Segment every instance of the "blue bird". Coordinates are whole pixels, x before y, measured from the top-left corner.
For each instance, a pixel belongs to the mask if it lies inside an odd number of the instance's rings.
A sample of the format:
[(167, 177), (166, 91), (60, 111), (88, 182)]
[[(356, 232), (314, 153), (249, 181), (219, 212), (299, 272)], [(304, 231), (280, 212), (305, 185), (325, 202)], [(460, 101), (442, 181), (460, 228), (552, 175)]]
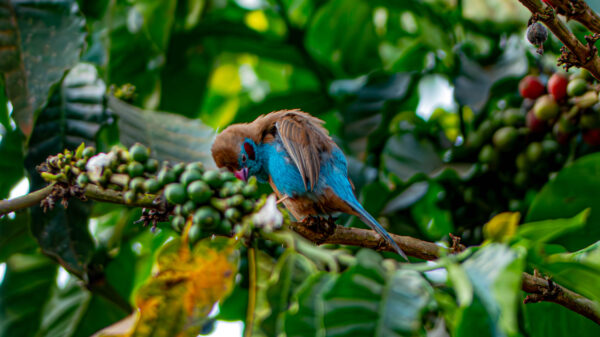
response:
[(342, 212), (357, 216), (379, 234), (399, 254), (407, 259), (404, 253), (381, 225), (366, 211), (355, 197), (352, 184), (348, 176), (347, 162), (344, 155), (322, 126), (323, 121), (299, 110), (282, 110), (263, 115), (251, 123), (231, 125), (217, 136), (211, 150), (214, 159), (218, 167), (225, 167), (241, 179), (247, 180), (249, 176), (255, 176), (260, 182), (269, 183), (280, 199), (295, 218), (299, 220)]

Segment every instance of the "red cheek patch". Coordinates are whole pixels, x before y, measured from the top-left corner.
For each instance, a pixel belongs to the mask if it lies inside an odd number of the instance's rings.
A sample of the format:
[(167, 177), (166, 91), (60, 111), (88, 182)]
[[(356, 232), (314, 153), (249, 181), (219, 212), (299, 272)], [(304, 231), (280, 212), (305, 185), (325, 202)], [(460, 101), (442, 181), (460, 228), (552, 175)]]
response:
[(255, 160), (255, 154), (254, 149), (252, 145), (246, 142), (244, 144), (244, 149), (246, 152), (250, 160)]

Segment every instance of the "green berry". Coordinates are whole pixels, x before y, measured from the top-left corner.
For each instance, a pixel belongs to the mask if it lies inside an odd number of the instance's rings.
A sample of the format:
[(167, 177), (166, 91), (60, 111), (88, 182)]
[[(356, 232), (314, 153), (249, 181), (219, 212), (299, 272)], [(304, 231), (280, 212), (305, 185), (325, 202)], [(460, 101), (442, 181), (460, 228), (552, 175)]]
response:
[(599, 122), (597, 114), (593, 113), (589, 114), (585, 114), (580, 117), (580, 124), (582, 128), (590, 129), (595, 128), (599, 126)]
[(142, 176), (144, 172), (144, 167), (140, 162), (134, 161), (130, 163), (129, 162), (127, 169), (128, 173), (130, 176), (131, 177), (135, 177)]
[(196, 211), (193, 216), (193, 222), (199, 224), (205, 228), (212, 228), (217, 224), (220, 219), (220, 214), (210, 206), (204, 206)]
[(194, 201), (199, 203), (203, 203), (207, 201), (211, 197), (213, 193), (209, 186), (204, 181), (200, 180), (196, 180), (187, 186), (187, 190), (189, 198)]
[(130, 191), (126, 191), (123, 195), (123, 197), (125, 204), (130, 205), (134, 203), (136, 199), (136, 193), (132, 190), (128, 190)]
[(81, 170), (85, 170), (86, 168), (87, 161), (83, 159), (81, 159), (76, 162), (75, 166)]
[(204, 172), (204, 166), (202, 162), (191, 162), (193, 163), (188, 163), (186, 166), (186, 170), (194, 170), (199, 172), (202, 173)]
[(525, 187), (527, 186), (528, 178), (527, 172), (521, 171), (520, 171), (516, 173), (514, 177), (514, 184), (518, 187)]
[(508, 151), (512, 149), (516, 142), (518, 138), (518, 131), (514, 127), (510, 126), (505, 127), (501, 128), (494, 133), (493, 139), (493, 143), (495, 147), (502, 151)]
[(504, 124), (510, 126), (514, 126), (523, 125), (525, 121), (525, 115), (520, 109), (514, 108), (510, 108), (512, 109), (507, 109), (503, 114), (503, 120)]
[(134, 145), (130, 147), (129, 152), (130, 157), (135, 161), (142, 163), (144, 163), (148, 160), (150, 153), (149, 149), (143, 145), (139, 143), (135, 143)]
[(164, 191), (167, 201), (172, 204), (181, 204), (185, 202), (186, 200), (186, 191), (184, 186), (178, 183), (171, 183), (166, 186)]
[(244, 200), (241, 205), (241, 209), (246, 213), (247, 213), (251, 212), (254, 208), (254, 202), (250, 200)]
[(164, 186), (165, 185), (175, 182), (176, 178), (177, 178), (174, 171), (170, 169), (166, 168), (162, 168), (157, 177), (159, 183)]
[(183, 207), (182, 205), (177, 205), (174, 207), (174, 211), (173, 211), (175, 215), (179, 215), (184, 216)]
[(159, 191), (161, 187), (161, 184), (155, 179), (147, 179), (144, 183), (144, 190), (149, 193), (155, 193)]
[(219, 172), (215, 170), (208, 170), (210, 171), (206, 171), (203, 175), (203, 180), (213, 188), (218, 188), (222, 186), (223, 186), (223, 182), (221, 179)]
[(157, 171), (159, 164), (158, 160), (154, 159), (155, 158), (151, 158), (147, 160), (145, 166), (145, 170), (150, 173), (154, 173)]
[(191, 183), (198, 180), (202, 179), (202, 174), (196, 170), (192, 170), (190, 171), (187, 170), (183, 172), (179, 178), (179, 181), (183, 184), (187, 186)]
[(220, 176), (221, 180), (225, 182), (228, 181), (233, 181), (236, 179), (234, 174), (228, 171), (222, 171), (221, 173), (220, 171)]
[(174, 217), (173, 218), (171, 222), (172, 228), (177, 232), (181, 232), (185, 226), (186, 220), (183, 216), (179, 215)]
[(556, 117), (560, 111), (559, 106), (551, 95), (545, 95), (538, 98), (533, 108), (533, 112), (536, 118), (540, 120), (544, 121), (552, 119)]
[(258, 186), (254, 184), (248, 184), (242, 188), (242, 192), (243, 196), (248, 197), (255, 197), (258, 190)]
[(145, 179), (142, 177), (136, 177), (132, 179), (131, 179), (129, 183), (129, 189), (135, 192), (142, 192), (144, 188)]
[(174, 166), (173, 167), (172, 169), (176, 176), (178, 177), (184, 172), (186, 165), (183, 163), (179, 163)]
[(559, 144), (554, 140), (543, 140), (542, 143), (543, 150), (545, 155), (548, 155), (553, 154), (557, 152), (559, 148)]
[(182, 214), (184, 214), (186, 216), (193, 213), (196, 210), (197, 206), (195, 202), (191, 200), (189, 200), (185, 202), (182, 207)]
[(235, 195), (228, 199), (227, 200), (227, 206), (230, 207), (236, 207), (242, 204), (245, 199), (244, 198), (242, 195)]
[(188, 233), (188, 238), (191, 244), (192, 243), (193, 244), (194, 243), (200, 239), (202, 235), (202, 230), (200, 226), (198, 225), (192, 225), (189, 230)]
[(533, 142), (528, 145), (528, 146), (526, 150), (527, 157), (529, 162), (534, 163), (538, 162), (541, 158), (543, 154), (543, 147), (541, 143), (539, 142)]
[(89, 158), (93, 156), (94, 156), (96, 151), (94, 147), (87, 147), (83, 150), (82, 154), (84, 158)]
[(529, 165), (529, 163), (526, 152), (522, 152), (518, 154), (515, 161), (515, 164), (518, 170), (525, 171), (528, 169)]
[(85, 187), (89, 182), (89, 178), (87, 174), (85, 173), (80, 173), (77, 178), (76, 182), (78, 186), (83, 187)]
[(581, 95), (586, 91), (587, 87), (587, 83), (584, 79), (580, 78), (575, 78), (568, 83), (567, 88), (567, 94), (571, 97), (573, 97)]
[(121, 164), (117, 166), (117, 172), (123, 174), (124, 174), (128, 172), (128, 165), (126, 164)]
[(238, 210), (234, 208), (230, 208), (225, 211), (224, 215), (226, 219), (236, 222), (239, 218), (241, 218), (241, 212)]
[(490, 164), (491, 164), (496, 162), (498, 158), (498, 154), (490, 144), (486, 144), (481, 150), (478, 157), (479, 161), (483, 163)]

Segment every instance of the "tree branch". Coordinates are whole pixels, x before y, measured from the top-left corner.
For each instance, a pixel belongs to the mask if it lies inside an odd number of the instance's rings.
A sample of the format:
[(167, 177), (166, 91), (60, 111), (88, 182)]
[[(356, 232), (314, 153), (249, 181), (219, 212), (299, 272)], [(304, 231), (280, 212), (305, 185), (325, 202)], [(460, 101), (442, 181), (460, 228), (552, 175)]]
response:
[[(53, 190), (58, 186), (54, 184), (51, 184), (41, 189), (17, 198), (6, 200), (0, 200), (0, 216), (8, 213), (37, 205), (45, 198), (50, 195)], [(97, 201), (121, 204), (124, 204), (123, 193), (121, 192), (109, 189), (104, 189), (92, 184), (88, 184), (84, 190), (84, 195), (88, 198)], [(135, 202), (127, 206), (135, 207), (156, 208), (160, 206), (154, 203), (155, 195), (142, 194)]]
[(548, 7), (544, 7), (539, 0), (520, 0), (518, 1), (531, 11), (533, 20), (543, 22), (564, 45), (566, 48), (559, 59), (559, 65), (564, 65), (566, 69), (572, 66), (580, 67), (589, 71), (595, 78), (600, 80), (600, 59), (597, 54), (597, 50), (589, 39), (587, 46), (579, 41), (559, 18), (554, 10)]
[[(524, 303), (533, 303), (544, 301), (556, 303), (585, 317), (600, 325), (600, 309), (597, 303), (585, 297), (548, 280), (523, 272), (522, 281), (522, 290), (529, 293)], [(349, 228), (336, 225), (323, 231), (321, 226), (309, 227), (303, 223), (296, 222), (289, 225), (293, 230), (309, 240), (318, 244), (341, 244), (386, 251), (395, 251), (375, 231), (357, 228)], [(410, 256), (426, 260), (434, 260), (440, 257), (441, 247), (437, 244), (406, 236), (390, 234), (403, 251)], [(52, 184), (44, 188), (21, 197), (9, 200), (0, 201), (0, 215), (39, 204), (45, 197), (50, 195), (55, 188), (65, 188), (58, 184)], [(122, 192), (106, 189), (90, 184), (84, 190), (84, 196), (97, 201), (124, 204)], [(156, 195), (141, 195), (130, 207), (160, 208), (160, 204), (154, 202)], [(449, 252), (457, 252), (465, 248), (456, 241)]]
[(7, 200), (0, 200), (0, 216), (12, 212), (16, 211), (36, 205), (38, 205), (44, 198), (50, 194), (53, 189), (53, 185), (51, 184), (39, 190), (30, 193), (23, 196)]
[(568, 21), (572, 19), (579, 22), (592, 32), (596, 33), (600, 33), (600, 16), (588, 6), (586, 2), (584, 1), (556, 0), (551, 0), (558, 14), (564, 15)]
[[(543, 301), (556, 303), (585, 317), (600, 325), (600, 309), (598, 304), (587, 298), (546, 279), (523, 272), (522, 281), (522, 290), (530, 294), (523, 303), (533, 303)], [(364, 229), (338, 226), (326, 232), (316, 232), (302, 223), (296, 222), (289, 225), (293, 230), (309, 240), (317, 243), (340, 244), (349, 245), (387, 251), (394, 251), (394, 248), (387, 244), (375, 231)], [(440, 248), (437, 244), (406, 236), (401, 236), (389, 233), (391, 236), (405, 253), (410, 256), (426, 260), (434, 260), (440, 257)], [(452, 247), (460, 252), (461, 247)]]

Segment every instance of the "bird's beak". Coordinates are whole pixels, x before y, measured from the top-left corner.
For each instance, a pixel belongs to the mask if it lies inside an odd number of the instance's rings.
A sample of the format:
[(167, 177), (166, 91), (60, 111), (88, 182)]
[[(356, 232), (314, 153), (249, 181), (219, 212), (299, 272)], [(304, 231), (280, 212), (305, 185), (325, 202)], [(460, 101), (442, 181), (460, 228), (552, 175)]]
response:
[(236, 178), (237, 178), (244, 181), (245, 183), (248, 179), (248, 169), (249, 168), (245, 167), (240, 170), (234, 172)]

